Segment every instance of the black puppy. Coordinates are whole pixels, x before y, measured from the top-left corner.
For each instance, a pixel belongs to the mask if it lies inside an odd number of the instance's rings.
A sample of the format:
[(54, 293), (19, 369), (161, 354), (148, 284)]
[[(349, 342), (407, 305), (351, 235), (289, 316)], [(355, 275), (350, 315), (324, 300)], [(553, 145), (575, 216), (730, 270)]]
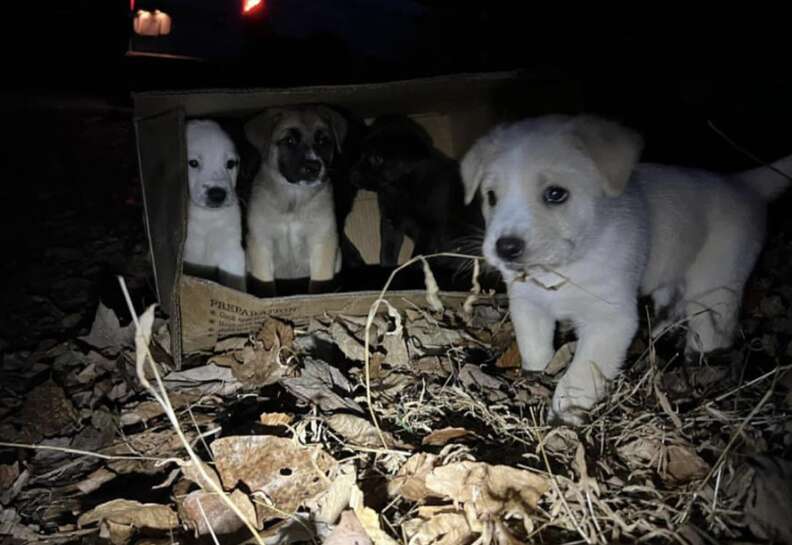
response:
[[(435, 148), (431, 137), (424, 128), (408, 117), (400, 115), (388, 115), (377, 118), (361, 144), (361, 155), (350, 174), (350, 181), (358, 187), (377, 192), (381, 218), (381, 241), (380, 264), (384, 266), (396, 266), (405, 233), (415, 242), (414, 256), (470, 250), (468, 241), (476, 239), (476, 235), (482, 231), (484, 224), (480, 205), (476, 201), (465, 207), (463, 186), (461, 181), (458, 162), (449, 158)], [(432, 264), (447, 269), (457, 269), (462, 263), (459, 259), (432, 260)]]

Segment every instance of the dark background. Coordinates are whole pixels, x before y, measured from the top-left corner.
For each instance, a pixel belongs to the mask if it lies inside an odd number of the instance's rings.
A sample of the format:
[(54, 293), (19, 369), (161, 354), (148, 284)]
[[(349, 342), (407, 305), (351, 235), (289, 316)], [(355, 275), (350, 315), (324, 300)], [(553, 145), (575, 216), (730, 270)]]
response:
[(137, 0), (137, 7), (165, 6), (174, 15), (174, 36), (208, 61), (184, 61), (126, 57), (131, 30), (130, 0), (107, 0), (90, 2), (24, 3), (23, 13), (10, 15), (4, 34), (4, 110), (18, 111), (37, 98), (81, 100), (92, 99), (128, 106), (130, 90), (174, 88), (279, 86), (381, 81), (447, 73), (520, 69), (537, 80), (562, 80), (581, 89), (586, 110), (609, 114), (643, 131), (647, 139), (646, 159), (736, 169), (746, 163), (706, 127), (708, 118), (767, 160), (787, 153), (792, 116), (788, 29), (780, 8), (745, 5), (732, 11), (724, 5), (675, 8), (671, 5), (632, 11), (616, 7), (606, 12), (561, 5), (551, 10), (527, 3), (426, 0), (266, 0), (264, 9), (253, 17), (241, 17), (241, 0)]

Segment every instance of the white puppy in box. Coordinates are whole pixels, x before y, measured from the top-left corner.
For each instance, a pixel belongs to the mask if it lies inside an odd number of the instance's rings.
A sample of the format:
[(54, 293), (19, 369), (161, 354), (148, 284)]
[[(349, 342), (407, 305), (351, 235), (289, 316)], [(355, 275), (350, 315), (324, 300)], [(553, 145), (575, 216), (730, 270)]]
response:
[[(637, 163), (642, 147), (642, 137), (629, 129), (596, 117), (547, 116), (500, 126), (479, 140), (465, 156), (461, 167), (468, 203), (479, 190), (487, 226), (482, 250), (486, 260), (501, 271), (509, 288), (510, 309), (524, 370), (542, 371), (554, 355), (553, 338), (556, 321), (571, 320), (578, 337), (577, 349), (570, 366), (555, 388), (550, 414), (568, 423), (581, 423), (581, 414), (604, 396), (607, 382), (617, 374), (638, 326), (637, 294), (650, 294), (657, 309), (668, 309), (668, 322), (683, 320), (687, 328), (686, 350), (706, 352), (730, 346), (735, 332), (743, 288), (762, 247), (767, 203), (786, 189), (787, 179), (766, 167), (726, 177), (698, 170)], [(792, 166), (792, 156), (773, 166), (787, 173)]]
[(246, 288), (245, 252), (242, 247), (241, 216), (240, 205), (235, 191), (239, 168), (239, 157), (232, 141), (217, 122), (209, 120), (191, 120), (186, 124), (187, 164), (189, 191), (188, 224), (183, 258), (185, 273), (215, 280), (224, 285), (244, 292)]

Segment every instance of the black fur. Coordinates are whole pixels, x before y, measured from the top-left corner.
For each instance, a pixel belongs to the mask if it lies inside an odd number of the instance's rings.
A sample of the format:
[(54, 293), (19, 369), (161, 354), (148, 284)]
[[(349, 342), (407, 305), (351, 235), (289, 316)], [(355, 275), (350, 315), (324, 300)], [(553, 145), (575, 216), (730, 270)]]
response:
[(333, 186), (335, 213), (343, 263), (342, 270), (346, 271), (365, 267), (365, 262), (360, 253), (347, 236), (345, 231), (346, 219), (351, 211), (359, 188), (350, 182), (350, 172), (356, 159), (360, 156), (360, 146), (367, 129), (364, 121), (350, 111), (334, 107), (344, 117), (347, 123), (346, 136), (340, 151), (334, 160), (330, 176)]
[(278, 169), (287, 181), (291, 183), (297, 183), (301, 181), (318, 181), (318, 177), (323, 168), (332, 165), (336, 146), (332, 132), (321, 127), (312, 133), (308, 133), (296, 128), (288, 129), (287, 134), (274, 143), (278, 148)]
[[(470, 252), (469, 242), (484, 226), (479, 203), (475, 201), (469, 206), (464, 205), (464, 192), (457, 161), (449, 158), (434, 147), (431, 137), (421, 126), (406, 116), (390, 115), (377, 118), (361, 146), (361, 155), (351, 172), (350, 181), (356, 186), (377, 192), (381, 216), (381, 266), (395, 266), (405, 233), (415, 242), (414, 255), (425, 255), (442, 252)], [(449, 258), (431, 260), (430, 265), (457, 270), (462, 264), (462, 260)]]

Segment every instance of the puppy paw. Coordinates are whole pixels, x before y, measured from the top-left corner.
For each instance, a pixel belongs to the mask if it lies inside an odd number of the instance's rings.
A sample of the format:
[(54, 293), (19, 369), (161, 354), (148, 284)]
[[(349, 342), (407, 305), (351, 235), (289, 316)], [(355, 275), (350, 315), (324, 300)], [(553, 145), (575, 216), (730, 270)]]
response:
[(248, 293), (260, 298), (273, 297), (277, 295), (276, 285), (274, 281), (262, 281), (251, 276), (248, 276), (247, 283)]
[(310, 280), (308, 290), (308, 294), (317, 294), (326, 293), (334, 291), (335, 284), (334, 280), (321, 281), (315, 280)]
[(584, 409), (576, 407), (570, 407), (565, 412), (559, 413), (554, 410), (553, 407), (548, 407), (546, 420), (549, 425), (553, 426), (568, 425), (566, 426), (577, 427), (582, 426), (589, 421), (588, 411)]
[(554, 393), (548, 413), (548, 421), (576, 426), (583, 425), (587, 421), (589, 410), (604, 396), (604, 388), (598, 384), (593, 384), (593, 381), (577, 381), (567, 373), (559, 382)]
[(539, 372), (544, 371), (548, 364), (553, 359), (554, 353), (552, 347), (545, 350), (537, 350), (532, 354), (527, 354), (522, 356), (521, 365), (522, 370), (528, 372)]

